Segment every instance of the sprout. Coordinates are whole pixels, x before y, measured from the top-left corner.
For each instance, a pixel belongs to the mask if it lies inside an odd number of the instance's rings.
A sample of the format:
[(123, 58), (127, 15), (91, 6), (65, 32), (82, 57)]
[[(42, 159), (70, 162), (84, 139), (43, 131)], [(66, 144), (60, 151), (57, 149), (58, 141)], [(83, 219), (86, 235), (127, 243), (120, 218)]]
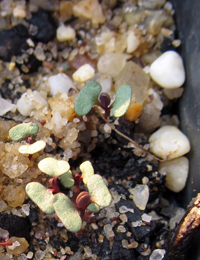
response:
[(10, 138), (14, 141), (18, 141), (24, 138), (25, 138), (30, 135), (36, 134), (39, 130), (39, 129), (38, 125), (31, 123), (23, 123), (21, 124), (20, 124), (10, 129), (9, 134)]
[(69, 172), (68, 171), (70, 167), (68, 163), (69, 162), (67, 162), (63, 160), (57, 160), (53, 158), (45, 158), (39, 162), (38, 167), (41, 171), (47, 174), (52, 177), (57, 177), (67, 172)]
[(44, 149), (46, 145), (46, 143), (45, 142), (41, 140), (42, 141), (38, 141), (32, 144), (23, 145), (18, 148), (20, 149), (18, 149), (21, 154), (27, 154), (31, 155), (36, 153)]
[[(88, 114), (94, 105), (98, 105), (105, 110), (105, 117), (106, 119), (109, 115), (112, 105), (110, 105), (111, 100), (108, 94), (106, 93), (100, 93), (102, 88), (101, 87), (98, 82), (92, 81), (88, 83), (87, 83), (84, 88), (80, 91), (76, 99), (75, 104), (75, 112), (80, 116), (82, 116)], [(113, 105), (113, 115), (116, 117), (120, 117), (124, 115), (127, 111), (129, 107), (131, 102), (132, 92), (132, 88), (128, 85), (123, 85), (117, 90), (116, 94), (115, 101)]]
[[(69, 164), (64, 161), (59, 161), (55, 159), (51, 158), (46, 158), (39, 162), (38, 167), (44, 172), (52, 177), (49, 182), (52, 189), (48, 189), (41, 184), (36, 182), (29, 183), (26, 187), (26, 191), (29, 196), (38, 206), (42, 210), (47, 213), (53, 213), (54, 211), (67, 229), (72, 232), (76, 232), (80, 230), (82, 226), (82, 220), (93, 212), (97, 212), (100, 210), (100, 206), (104, 207), (108, 206), (111, 202), (111, 195), (105, 183), (100, 175), (95, 175), (94, 170), (92, 164), (88, 161), (86, 161), (79, 166), (84, 176), (83, 179), (89, 191), (80, 191), (80, 184), (83, 176), (77, 175), (75, 177), (75, 182), (71, 172), (69, 169)], [(79, 185), (77, 188), (77, 192), (74, 197), (73, 201), (60, 191), (57, 181), (58, 176), (60, 176), (60, 179), (63, 185), (68, 188), (73, 186), (77, 179), (76, 185)]]
[(102, 88), (100, 84), (94, 81), (90, 81), (90, 82), (86, 84), (86, 85), (79, 93), (76, 99), (75, 104), (75, 112), (80, 116), (87, 115), (85, 114), (89, 113), (93, 106), (97, 103), (99, 94), (100, 94)]

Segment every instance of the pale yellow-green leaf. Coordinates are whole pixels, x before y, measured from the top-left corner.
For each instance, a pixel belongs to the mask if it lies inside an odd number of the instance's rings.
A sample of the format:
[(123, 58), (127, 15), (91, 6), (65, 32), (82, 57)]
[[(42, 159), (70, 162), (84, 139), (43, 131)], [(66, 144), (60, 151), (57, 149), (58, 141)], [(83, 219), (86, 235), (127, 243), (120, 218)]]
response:
[(117, 91), (116, 93), (115, 100), (113, 104), (113, 115), (116, 117), (120, 117), (124, 115), (127, 111), (129, 107), (131, 102), (132, 92), (132, 88), (128, 85), (122, 85)]
[(18, 149), (21, 154), (33, 154), (38, 152), (44, 149), (46, 145), (46, 143), (45, 142), (41, 140), (42, 141), (38, 141), (32, 144), (23, 145), (18, 148), (20, 149)]
[(77, 210), (72, 202), (65, 194), (61, 193), (56, 193), (58, 194), (54, 195), (53, 202), (54, 209), (58, 217), (66, 228), (70, 231), (72, 232), (76, 232), (80, 230), (82, 226), (82, 221), (78, 211)]
[(74, 184), (74, 179), (70, 170), (69, 171), (60, 176), (60, 179), (61, 181), (64, 186), (64, 187), (69, 188), (73, 186)]
[(90, 161), (86, 161), (82, 163), (79, 168), (80, 168), (80, 169), (82, 173), (82, 174), (83, 181), (86, 185), (89, 177), (90, 178), (93, 174), (94, 176), (94, 170), (92, 165)]
[(38, 167), (41, 171), (47, 174), (52, 177), (57, 177), (65, 173), (69, 170), (70, 167), (68, 162), (63, 160), (57, 160), (51, 157), (43, 159), (39, 162)]
[(39, 130), (39, 129), (38, 125), (37, 125), (33, 123), (24, 123), (20, 124), (10, 129), (9, 134), (10, 137), (13, 141), (17, 141), (26, 137), (30, 135), (32, 135), (38, 132)]
[(91, 197), (91, 201), (94, 202), (100, 206), (105, 207), (106, 207), (111, 203), (112, 199), (111, 195), (103, 179), (100, 175), (95, 174), (89, 178), (88, 179), (87, 183), (87, 187)]
[(54, 196), (51, 191), (50, 191), (45, 187), (41, 184), (37, 182), (31, 182), (26, 185), (26, 191), (28, 195), (35, 204), (37, 204), (40, 209), (46, 213), (52, 213), (54, 212), (53, 203), (53, 196)]

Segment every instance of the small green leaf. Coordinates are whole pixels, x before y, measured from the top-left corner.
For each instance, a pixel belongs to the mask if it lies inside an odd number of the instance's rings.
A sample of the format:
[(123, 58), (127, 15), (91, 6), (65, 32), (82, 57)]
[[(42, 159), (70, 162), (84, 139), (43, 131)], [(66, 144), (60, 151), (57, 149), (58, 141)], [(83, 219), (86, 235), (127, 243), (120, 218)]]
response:
[(64, 186), (64, 187), (69, 188), (73, 186), (74, 184), (74, 180), (71, 172), (69, 169), (69, 171), (60, 176), (60, 179), (62, 183)]
[(101, 85), (98, 83), (94, 81), (91, 81), (87, 83), (79, 93), (76, 99), (74, 108), (76, 113), (80, 116), (82, 116), (88, 114), (92, 108), (97, 102), (98, 101), (98, 97), (102, 89)]
[(89, 192), (91, 197), (91, 201), (94, 202), (100, 206), (105, 207), (106, 207), (111, 203), (112, 199), (111, 195), (103, 179), (100, 175), (95, 174), (88, 179), (87, 186)]
[(43, 172), (47, 174), (52, 177), (57, 177), (67, 172), (69, 172), (68, 171), (70, 167), (68, 162), (63, 160), (57, 160), (53, 158), (49, 157), (51, 158), (46, 158), (40, 161), (38, 165), (38, 168)]
[(54, 196), (51, 191), (50, 191), (45, 187), (41, 184), (37, 182), (31, 182), (26, 185), (26, 191), (28, 195), (35, 204), (37, 204), (40, 209), (46, 213), (50, 213), (49, 214), (54, 212), (53, 204), (53, 196)]
[(80, 230), (82, 226), (82, 221), (77, 210), (70, 199), (65, 195), (62, 193), (56, 193), (58, 194), (54, 195), (53, 201), (53, 205), (56, 213), (58, 217), (66, 228), (70, 231), (72, 232), (76, 232)]
[(113, 105), (113, 115), (116, 117), (120, 117), (124, 115), (127, 111), (130, 105), (132, 96), (132, 88), (128, 85), (123, 85), (119, 88), (118, 89), (116, 93), (115, 100), (115, 101)]
[(23, 145), (19, 147), (18, 151), (22, 154), (33, 154), (38, 152), (44, 149), (46, 145), (46, 143), (45, 142), (41, 140), (42, 141), (38, 141), (32, 144)]
[(20, 124), (10, 129), (9, 134), (10, 138), (14, 141), (17, 141), (27, 137), (27, 136), (32, 135), (38, 132), (39, 130), (39, 129), (38, 125), (31, 123), (23, 123), (21, 124)]
[(87, 207), (87, 211), (88, 210), (95, 213), (96, 211), (97, 213), (100, 209), (99, 205), (96, 204), (96, 203), (92, 203)]
[(80, 169), (82, 173), (82, 174), (83, 181), (86, 185), (89, 177), (90, 178), (93, 174), (94, 176), (94, 170), (92, 165), (90, 161), (86, 161), (82, 163), (79, 168), (80, 168)]

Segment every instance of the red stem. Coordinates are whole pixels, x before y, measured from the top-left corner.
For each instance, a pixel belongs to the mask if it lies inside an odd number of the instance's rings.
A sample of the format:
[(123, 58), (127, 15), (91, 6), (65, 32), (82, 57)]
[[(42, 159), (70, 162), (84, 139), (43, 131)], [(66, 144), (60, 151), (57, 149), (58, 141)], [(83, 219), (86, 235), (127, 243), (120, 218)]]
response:
[(56, 193), (60, 192), (60, 189), (58, 185), (57, 178), (51, 178), (49, 181), (49, 183), (52, 188), (53, 189), (49, 189), (52, 193), (56, 194)]
[(76, 187), (77, 191), (77, 194), (81, 193), (80, 192), (80, 183), (82, 180), (82, 176), (78, 174), (77, 173), (74, 177)]
[(13, 245), (13, 243), (11, 242), (1, 242), (0, 245), (2, 246)]

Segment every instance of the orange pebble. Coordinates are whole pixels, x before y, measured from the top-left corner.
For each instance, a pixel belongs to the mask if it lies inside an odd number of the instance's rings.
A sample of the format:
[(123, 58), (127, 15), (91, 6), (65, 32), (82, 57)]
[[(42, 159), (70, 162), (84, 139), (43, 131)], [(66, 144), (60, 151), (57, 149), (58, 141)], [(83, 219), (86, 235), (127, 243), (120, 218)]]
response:
[(131, 102), (131, 103), (128, 110), (126, 114), (126, 118), (130, 121), (135, 121), (140, 115), (143, 108), (143, 106), (139, 103), (135, 102)]

